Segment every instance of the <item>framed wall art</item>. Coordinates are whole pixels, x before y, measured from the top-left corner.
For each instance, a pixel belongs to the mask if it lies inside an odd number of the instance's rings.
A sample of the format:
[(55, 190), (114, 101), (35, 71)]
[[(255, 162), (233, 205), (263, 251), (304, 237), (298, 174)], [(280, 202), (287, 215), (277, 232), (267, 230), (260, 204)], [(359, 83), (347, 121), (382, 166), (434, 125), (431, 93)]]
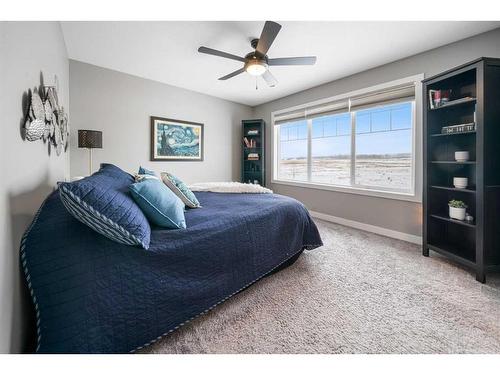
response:
[(203, 161), (204, 135), (204, 124), (185, 121), (151, 116), (151, 161)]

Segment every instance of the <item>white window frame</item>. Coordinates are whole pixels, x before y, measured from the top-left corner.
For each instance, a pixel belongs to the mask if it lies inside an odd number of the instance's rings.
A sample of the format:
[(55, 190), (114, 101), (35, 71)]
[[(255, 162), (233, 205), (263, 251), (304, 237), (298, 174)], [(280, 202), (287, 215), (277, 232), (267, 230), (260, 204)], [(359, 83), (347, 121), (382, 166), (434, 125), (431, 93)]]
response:
[[(271, 122), (272, 126), (271, 137), (271, 145), (272, 149), (271, 156), (272, 176), (271, 180), (272, 184), (278, 184), (356, 194), (421, 203), (422, 199), (422, 88), (421, 82), (424, 78), (424, 73), (408, 77), (327, 98), (271, 112)], [(347, 99), (351, 97), (360, 96), (379, 91), (385, 90), (409, 83), (415, 83), (415, 99), (412, 106), (413, 125), (412, 130), (412, 179), (410, 192), (403, 192), (363, 186), (354, 183), (354, 175), (355, 165), (351, 162), (351, 186), (324, 184), (315, 182), (305, 181), (282, 180), (278, 179), (278, 165), (280, 152), (279, 131), (279, 126), (275, 126), (275, 118), (283, 113), (304, 109), (319, 105)], [(355, 138), (354, 134), (355, 118), (355, 110), (351, 114), (351, 154), (355, 154)], [(307, 157), (308, 173), (311, 174), (311, 136), (308, 134), (308, 153)], [(308, 133), (312, 131), (312, 120), (308, 119)]]

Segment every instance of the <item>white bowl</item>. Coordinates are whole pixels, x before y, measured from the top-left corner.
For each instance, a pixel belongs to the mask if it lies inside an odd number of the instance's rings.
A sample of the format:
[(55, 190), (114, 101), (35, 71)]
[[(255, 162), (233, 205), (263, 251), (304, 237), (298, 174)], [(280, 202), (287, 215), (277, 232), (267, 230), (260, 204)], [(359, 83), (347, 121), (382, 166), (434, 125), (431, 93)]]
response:
[(470, 156), (468, 151), (456, 151), (455, 154), (455, 160), (459, 162), (461, 162), (468, 161)]
[(468, 186), (468, 178), (462, 177), (454, 177), (453, 180), (453, 184), (455, 188), (459, 188), (464, 189)]

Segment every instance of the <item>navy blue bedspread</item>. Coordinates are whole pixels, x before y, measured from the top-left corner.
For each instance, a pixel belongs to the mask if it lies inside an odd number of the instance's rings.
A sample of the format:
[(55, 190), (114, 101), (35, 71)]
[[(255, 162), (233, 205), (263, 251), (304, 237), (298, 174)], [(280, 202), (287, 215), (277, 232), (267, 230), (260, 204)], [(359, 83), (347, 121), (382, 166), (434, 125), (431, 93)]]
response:
[(21, 246), (21, 258), (36, 310), (38, 334), (37, 352), (48, 353), (116, 353), (133, 351), (150, 344), (188, 321), (212, 308), (272, 271), (303, 250), (321, 246), (322, 242), (317, 229), (304, 206), (294, 199), (274, 194), (246, 194), (196, 193), (203, 207), (186, 211), (187, 229), (167, 230), (153, 228), (150, 249), (146, 250), (116, 243), (97, 233), (75, 219), (66, 211), (56, 190), (47, 199), (23, 239)]

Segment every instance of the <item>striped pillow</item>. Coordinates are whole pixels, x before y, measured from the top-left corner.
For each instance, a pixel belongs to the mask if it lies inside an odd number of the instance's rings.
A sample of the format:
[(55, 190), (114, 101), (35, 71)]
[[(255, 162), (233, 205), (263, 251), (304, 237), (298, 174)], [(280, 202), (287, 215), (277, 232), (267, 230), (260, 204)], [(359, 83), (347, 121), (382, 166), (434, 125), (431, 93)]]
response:
[(104, 165), (99, 171), (84, 179), (69, 183), (60, 183), (59, 188), (60, 197), (68, 212), (78, 220), (99, 233), (116, 242), (128, 245), (139, 245), (145, 249), (149, 248), (151, 230), (147, 219), (128, 193), (128, 186), (135, 181), (132, 176), (112, 165)]

